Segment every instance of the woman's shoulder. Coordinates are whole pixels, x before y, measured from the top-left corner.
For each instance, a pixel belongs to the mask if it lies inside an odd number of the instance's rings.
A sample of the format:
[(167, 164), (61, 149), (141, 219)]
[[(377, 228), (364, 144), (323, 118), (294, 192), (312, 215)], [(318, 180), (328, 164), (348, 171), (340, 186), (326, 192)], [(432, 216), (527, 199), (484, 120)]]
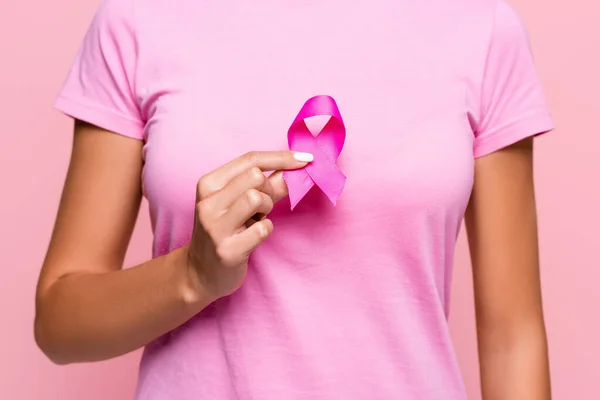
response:
[(471, 44), (487, 52), (491, 45), (499, 46), (521, 45), (529, 41), (525, 25), (518, 11), (504, 0), (455, 0), (450, 2), (442, 0), (425, 0), (425, 2), (436, 3), (428, 5), (430, 9), (437, 10), (436, 14), (446, 23), (445, 34), (450, 35), (454, 32), (460, 36), (462, 45)]
[(463, 20), (475, 24), (479, 24), (493, 33), (500, 32), (517, 32), (523, 29), (523, 23), (517, 10), (504, 0), (455, 0), (457, 1), (451, 2), (453, 6), (458, 8), (457, 13), (461, 15)]

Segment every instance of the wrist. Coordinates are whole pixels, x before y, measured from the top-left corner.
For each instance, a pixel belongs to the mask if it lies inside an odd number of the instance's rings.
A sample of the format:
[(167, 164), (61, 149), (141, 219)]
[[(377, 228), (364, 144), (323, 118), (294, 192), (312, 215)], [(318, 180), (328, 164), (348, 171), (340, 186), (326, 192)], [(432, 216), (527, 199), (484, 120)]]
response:
[(202, 309), (216, 300), (207, 289), (198, 275), (197, 270), (191, 260), (188, 246), (184, 246), (176, 250), (172, 253), (175, 259), (175, 266), (177, 273), (179, 283), (178, 288), (179, 295), (184, 304), (191, 307)]

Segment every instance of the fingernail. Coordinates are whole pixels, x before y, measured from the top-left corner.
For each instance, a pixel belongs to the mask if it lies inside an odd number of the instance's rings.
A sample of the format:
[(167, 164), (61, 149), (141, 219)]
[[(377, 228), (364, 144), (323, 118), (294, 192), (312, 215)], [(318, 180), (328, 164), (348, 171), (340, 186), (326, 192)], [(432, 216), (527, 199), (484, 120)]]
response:
[(294, 152), (294, 157), (297, 161), (304, 162), (310, 162), (314, 160), (314, 158), (313, 154), (309, 153), (301, 152)]

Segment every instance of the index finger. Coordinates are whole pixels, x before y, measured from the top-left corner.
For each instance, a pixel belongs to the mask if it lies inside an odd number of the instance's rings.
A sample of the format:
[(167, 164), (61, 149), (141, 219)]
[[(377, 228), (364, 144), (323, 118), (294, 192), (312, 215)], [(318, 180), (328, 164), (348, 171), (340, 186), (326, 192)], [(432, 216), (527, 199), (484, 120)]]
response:
[(213, 184), (219, 190), (235, 177), (252, 167), (256, 167), (263, 171), (292, 170), (301, 168), (305, 166), (314, 159), (313, 155), (309, 153), (296, 152), (290, 151), (257, 151), (247, 153), (231, 161), (208, 174), (207, 177)]

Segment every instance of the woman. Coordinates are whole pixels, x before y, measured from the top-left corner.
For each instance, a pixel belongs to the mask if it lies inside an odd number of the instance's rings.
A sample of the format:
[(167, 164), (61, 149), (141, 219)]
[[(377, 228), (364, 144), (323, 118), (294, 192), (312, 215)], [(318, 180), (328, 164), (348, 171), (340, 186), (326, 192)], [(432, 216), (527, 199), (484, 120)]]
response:
[[(547, 349), (540, 290), (532, 164), (532, 137), (553, 129), (528, 46), (527, 35), (516, 13), (500, 0), (480, 0), (261, 2), (105, 0), (95, 17), (55, 106), (77, 120), (72, 157), (53, 236), (39, 281), (35, 330), (38, 344), (51, 360), (60, 364), (110, 359), (144, 346), (136, 399), (466, 399), (447, 325), (453, 255), (457, 233), (465, 215), (473, 262), (483, 394), (485, 399), (550, 399)], [(282, 171), (300, 171), (317, 162), (313, 155), (288, 151), (286, 131), (303, 103), (316, 94), (331, 95), (338, 103), (348, 134), (337, 164), (348, 180), (336, 206), (315, 186), (292, 211)], [(154, 235), (153, 259), (132, 268), (121, 269), (142, 196), (148, 199)]]

